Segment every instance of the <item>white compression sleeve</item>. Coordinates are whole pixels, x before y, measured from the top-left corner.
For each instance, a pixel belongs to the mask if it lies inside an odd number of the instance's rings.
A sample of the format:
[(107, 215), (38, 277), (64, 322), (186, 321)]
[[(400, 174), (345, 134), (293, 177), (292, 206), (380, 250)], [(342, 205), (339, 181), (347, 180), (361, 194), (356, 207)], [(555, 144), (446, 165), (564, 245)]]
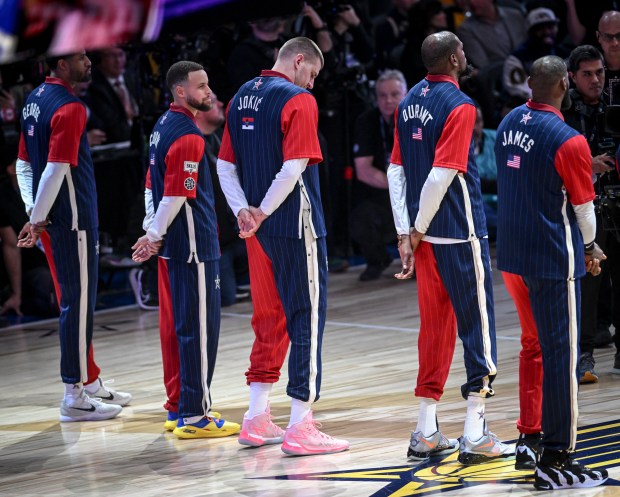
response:
[(26, 212), (30, 217), (34, 205), (33, 192), (33, 176), (31, 164), (29, 162), (18, 159), (16, 163), (16, 174), (21, 196), (26, 208)]
[(307, 165), (309, 158), (303, 158), (301, 159), (292, 159), (284, 162), (282, 168), (276, 175), (273, 181), (260, 204), (260, 208), (263, 213), (269, 215), (273, 213), (281, 204), (291, 192)]
[(69, 163), (62, 163), (48, 162), (44, 170), (40, 180), (34, 205), (30, 219), (30, 223), (40, 223), (46, 221), (50, 210), (54, 203), (59, 192), (66, 175), (69, 170)]
[(217, 172), (221, 187), (229, 206), (235, 215), (237, 217), (240, 210), (248, 208), (248, 203), (240, 183), (235, 164), (219, 159), (217, 161)]
[(186, 200), (186, 197), (180, 196), (164, 196), (160, 202), (151, 224), (146, 233), (149, 241), (154, 242), (161, 241), (166, 234), (168, 228), (182, 207)]
[(393, 216), (397, 234), (409, 234), (410, 226), (410, 220), (406, 202), (406, 179), (403, 167), (396, 164), (390, 163), (387, 172), (390, 199)]
[(148, 188), (145, 188), (145, 194), (144, 198), (145, 206), (145, 217), (142, 226), (145, 231), (147, 231), (151, 225), (154, 219), (155, 213), (153, 201), (152, 190)]
[(458, 171), (457, 170), (443, 167), (433, 167), (421, 190), (419, 210), (414, 225), (416, 230), (420, 233), (426, 233), (431, 222), (438, 210), (447, 190), (452, 182)]
[(586, 245), (594, 241), (596, 234), (596, 219), (593, 201), (578, 205), (573, 205), (578, 225), (582, 235), (584, 242)]

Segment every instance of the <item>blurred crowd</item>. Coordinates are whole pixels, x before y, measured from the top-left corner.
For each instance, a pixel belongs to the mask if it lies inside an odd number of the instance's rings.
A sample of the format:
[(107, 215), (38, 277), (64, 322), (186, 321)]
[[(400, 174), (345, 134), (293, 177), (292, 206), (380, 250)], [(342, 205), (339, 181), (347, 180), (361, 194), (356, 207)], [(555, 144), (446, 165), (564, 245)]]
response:
[[(447, 29), (458, 34), (473, 71), (460, 81), (461, 88), (479, 104), (474, 143), (479, 162), (491, 239), (494, 232), (496, 196), (493, 130), (508, 111), (531, 97), (526, 81), (531, 64), (539, 57), (552, 54), (567, 58), (576, 46), (591, 45), (602, 52), (603, 73), (580, 74), (580, 61), (570, 69), (573, 85), (583, 84), (574, 96), (575, 126), (588, 138), (594, 158), (600, 157), (593, 174), (615, 175), (606, 154), (618, 148), (618, 139), (604, 125), (605, 105), (620, 104), (620, 14), (604, 16), (605, 11), (620, 11), (620, 1), (546, 0), (309, 0), (298, 16), (224, 25), (200, 33), (167, 35), (155, 43), (110, 47), (88, 54), (93, 64), (93, 79), (76, 90), (88, 109), (88, 137), (94, 161), (98, 194), (102, 264), (112, 268), (131, 268), (132, 283), (143, 308), (157, 308), (155, 268), (135, 267), (129, 257), (130, 243), (142, 234), (144, 180), (147, 167), (148, 136), (156, 119), (171, 101), (163, 80), (167, 68), (178, 59), (194, 60), (204, 65), (217, 100), (213, 110), (198, 117), (206, 137), (209, 163), (214, 171), (226, 104), (242, 84), (273, 65), (279, 48), (288, 38), (301, 35), (313, 39), (324, 53), (325, 65), (312, 89), (319, 105), (319, 128), (324, 160), (320, 169), (323, 204), (328, 224), (329, 271), (344, 271), (357, 255), (367, 264), (359, 279), (365, 282), (379, 278), (396, 253), (388, 248), (395, 239), (386, 174), (393, 142), (393, 112), (410, 87), (426, 75), (420, 56), (421, 43), (427, 35)], [(47, 69), (40, 59), (0, 67), (1, 168), (5, 178), (1, 187), (10, 192), (17, 188), (14, 176), (21, 106), (30, 91), (42, 81)], [(4, 269), (1, 283), (3, 311), (25, 312), (26, 273), (44, 265), (43, 259), (23, 257), (16, 263), (11, 235), (27, 218), (18, 214), (19, 195), (0, 195), (0, 231)], [(220, 192), (218, 212), (222, 248), (231, 274), (224, 306), (246, 296), (247, 260), (235, 234), (235, 222)], [(52, 282), (34, 283), (46, 304), (35, 312), (46, 315), (56, 312)], [(16, 268), (21, 267), (24, 283), (17, 283)]]

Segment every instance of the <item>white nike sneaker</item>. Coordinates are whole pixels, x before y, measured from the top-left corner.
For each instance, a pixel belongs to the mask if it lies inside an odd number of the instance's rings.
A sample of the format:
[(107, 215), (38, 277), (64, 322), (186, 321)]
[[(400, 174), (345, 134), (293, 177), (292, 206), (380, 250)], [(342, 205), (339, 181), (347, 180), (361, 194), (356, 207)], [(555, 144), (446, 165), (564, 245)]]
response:
[(111, 404), (105, 404), (96, 399), (90, 397), (86, 394), (85, 389), (82, 388), (79, 396), (72, 400), (62, 399), (60, 406), (60, 422), (90, 421), (94, 421), (110, 419), (116, 417), (122, 410), (122, 406)]

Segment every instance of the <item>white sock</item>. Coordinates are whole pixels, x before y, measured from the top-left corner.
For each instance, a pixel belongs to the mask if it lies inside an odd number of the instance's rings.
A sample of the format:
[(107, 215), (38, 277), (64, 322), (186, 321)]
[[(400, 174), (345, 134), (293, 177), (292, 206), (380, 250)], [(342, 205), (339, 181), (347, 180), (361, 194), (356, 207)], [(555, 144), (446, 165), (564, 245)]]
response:
[(98, 377), (95, 381), (89, 384), (84, 386), (87, 392), (92, 394), (96, 393), (99, 389), (99, 388), (102, 383), (101, 381)]
[(477, 441), (484, 435), (484, 426), (485, 398), (482, 397), (469, 395), (467, 399), (467, 412), (464, 427), (464, 435), (469, 437), (470, 441)]
[(70, 384), (64, 383), (64, 401), (71, 405), (74, 401), (80, 397), (83, 388), (82, 383)]
[(430, 398), (420, 398), (419, 416), (416, 431), (421, 432), (424, 437), (428, 437), (436, 432), (438, 429), (436, 418), (436, 413), (437, 401)]
[(293, 398), (291, 402), (291, 413), (290, 420), (288, 426), (289, 427), (296, 423), (300, 422), (311, 412), (311, 408), (312, 402), (307, 402), (303, 401)]
[(264, 413), (267, 409), (269, 401), (269, 397), (273, 384), (271, 383), (266, 383), (252, 382), (250, 385), (250, 398), (247, 418), (250, 419), (256, 416)]

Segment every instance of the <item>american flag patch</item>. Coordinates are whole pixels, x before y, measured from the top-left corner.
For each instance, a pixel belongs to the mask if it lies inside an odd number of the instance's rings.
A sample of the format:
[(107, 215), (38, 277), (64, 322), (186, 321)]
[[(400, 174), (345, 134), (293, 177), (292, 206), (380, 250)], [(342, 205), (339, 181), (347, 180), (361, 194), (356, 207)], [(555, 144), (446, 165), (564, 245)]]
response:
[(153, 154), (151, 154), (150, 161), (150, 165), (155, 165), (155, 155)]
[(243, 117), (242, 120), (242, 129), (245, 130), (253, 130), (254, 128), (254, 118), (250, 117)]
[(34, 126), (33, 124), (29, 124), (27, 132), (28, 136), (34, 136), (34, 130), (35, 132)]
[(412, 139), (417, 140), (422, 140), (422, 128), (420, 128), (418, 127), (416, 132), (412, 133)]
[(520, 160), (521, 160), (520, 156), (516, 155), (512, 154), (514, 155), (509, 155), (507, 162), (507, 166), (510, 167), (518, 169), (520, 168)]

